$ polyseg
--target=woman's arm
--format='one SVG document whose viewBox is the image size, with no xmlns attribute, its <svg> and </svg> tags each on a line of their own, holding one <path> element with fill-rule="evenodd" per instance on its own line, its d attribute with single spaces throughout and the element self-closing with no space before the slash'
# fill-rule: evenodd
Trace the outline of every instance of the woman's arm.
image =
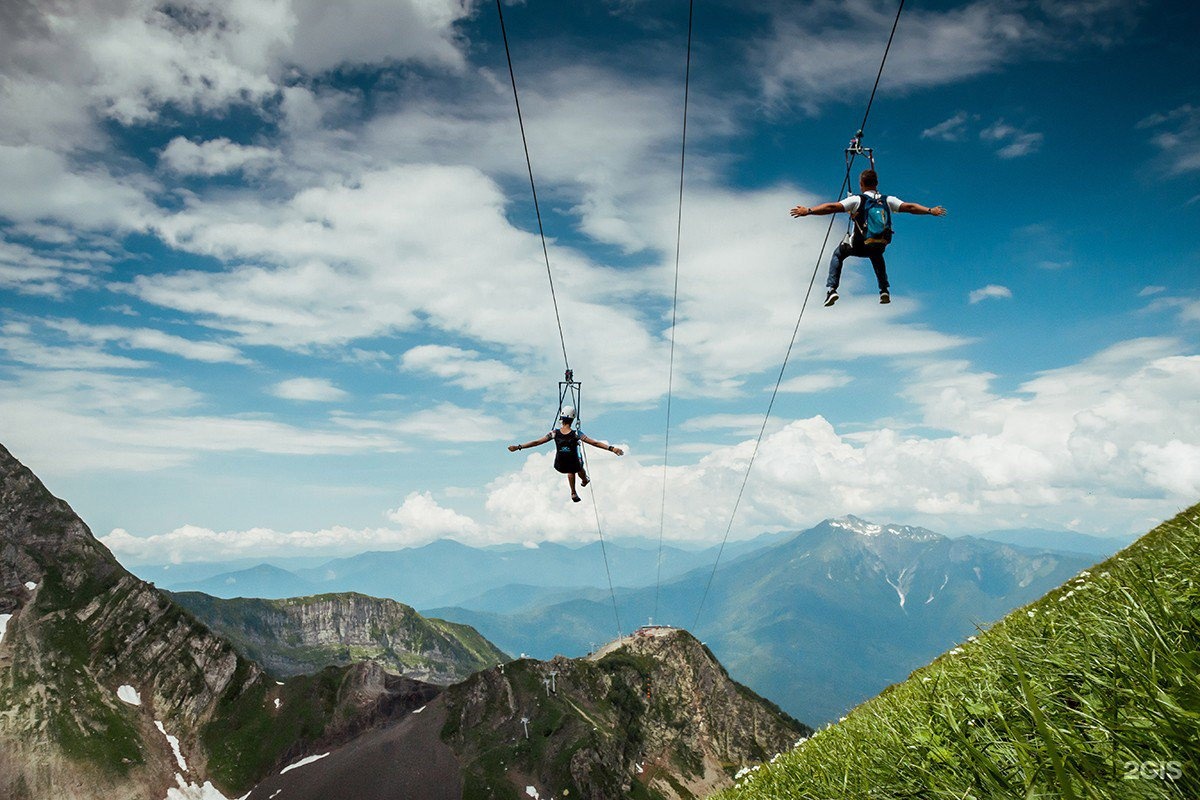
<svg viewBox="0 0 1200 800">
<path fill-rule="evenodd" d="M 523 444 L 509 445 L 508 450 L 512 452 L 532 447 L 539 446 L 547 442 L 553 437 L 549 433 L 540 438 Z"/>
<path fill-rule="evenodd" d="M 581 441 L 601 449 L 609 450 L 619 456 L 623 455 L 624 451 L 620 448 L 593 439 L 584 434 L 580 433 L 580 437 Z"/>
</svg>

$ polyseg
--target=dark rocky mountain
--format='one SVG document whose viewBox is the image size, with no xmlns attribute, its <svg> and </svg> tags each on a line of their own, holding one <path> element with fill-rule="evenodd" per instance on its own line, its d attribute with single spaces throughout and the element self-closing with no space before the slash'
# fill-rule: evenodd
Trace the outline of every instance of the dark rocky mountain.
<svg viewBox="0 0 1200 800">
<path fill-rule="evenodd" d="M 239 652 L 265 667 L 273 675 L 283 677 L 315 672 L 327 666 L 371 661 L 391 672 L 429 683 L 446 685 L 464 680 L 473 673 L 511 659 L 467 625 L 425 618 L 410 607 L 396 602 L 352 593 L 304 597 L 281 600 L 243 599 L 222 600 L 201 593 L 178 593 L 171 598 L 237 647 Z"/>
<path fill-rule="evenodd" d="M 262 782 L 248 799 L 322 800 L 333 797 L 352 797 L 356 800 L 491 798 L 498 800 L 544 798 L 690 800 L 730 786 L 739 767 L 767 760 L 812 732 L 749 690 L 732 681 L 707 648 L 681 629 L 656 629 L 625 638 L 584 659 L 521 660 L 479 673 L 452 688 L 397 725 L 375 730 L 336 750 L 314 752 L 310 763 Z"/>
<path fill-rule="evenodd" d="M 1093 562 L 1088 556 L 1028 550 L 972 537 L 949 538 L 925 529 L 872 523 L 850 517 L 827 521 L 787 541 L 723 563 L 714 577 L 697 624 L 697 612 L 712 566 L 664 584 L 658 594 L 656 621 L 692 627 L 738 680 L 778 702 L 788 713 L 816 723 L 832 720 L 991 621 L 1032 600 Z M 545 658 L 557 653 L 578 655 L 614 635 L 614 612 L 609 598 L 581 597 L 512 614 L 445 608 L 426 612 L 471 625 L 501 648 Z M 620 617 L 625 626 L 655 615 L 655 591 L 652 587 L 617 593 Z"/>
<path fill-rule="evenodd" d="M 298 753 L 325 743 L 336 744 L 377 723 L 400 718 L 438 693 L 437 687 L 389 675 L 372 663 L 332 669 L 279 684 L 157 589 L 127 573 L 64 502 L 52 496 L 36 477 L 0 445 L 0 687 L 0 796 L 8 800 L 163 800 L 170 788 L 212 798 L 219 791 L 236 798 Z"/>
</svg>

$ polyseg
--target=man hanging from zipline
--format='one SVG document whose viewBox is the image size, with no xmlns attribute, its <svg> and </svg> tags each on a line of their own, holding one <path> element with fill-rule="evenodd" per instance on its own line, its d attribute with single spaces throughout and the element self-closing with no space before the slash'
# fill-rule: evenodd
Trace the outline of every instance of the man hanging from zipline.
<svg viewBox="0 0 1200 800">
<path fill-rule="evenodd" d="M 590 481 L 584 469 L 579 449 L 581 443 L 586 443 L 595 447 L 613 452 L 618 456 L 623 455 L 623 449 L 591 438 L 574 428 L 575 410 L 572 406 L 564 406 L 560 413 L 560 426 L 538 439 L 526 443 L 507 446 L 509 451 L 513 452 L 527 448 L 539 446 L 554 439 L 556 451 L 554 467 L 557 471 L 567 475 L 572 500 L 577 503 L 581 500 L 576 491 L 576 475 L 580 480 L 580 487 L 587 486 Z"/>
<path fill-rule="evenodd" d="M 829 268 L 825 306 L 832 306 L 837 300 L 843 261 L 848 256 L 869 258 L 877 278 L 881 304 L 890 303 L 889 283 L 887 278 L 884 251 L 892 236 L 892 213 L 897 212 L 923 215 L 944 216 L 947 212 L 942 206 L 926 207 L 916 203 L 904 202 L 893 196 L 881 195 L 878 191 L 878 175 L 874 169 L 866 169 L 860 175 L 860 193 L 851 195 L 842 201 L 825 203 L 814 207 L 796 206 L 790 212 L 794 219 L 810 215 L 826 215 L 844 212 L 850 213 L 853 223 L 851 230 L 833 253 Z"/>
</svg>

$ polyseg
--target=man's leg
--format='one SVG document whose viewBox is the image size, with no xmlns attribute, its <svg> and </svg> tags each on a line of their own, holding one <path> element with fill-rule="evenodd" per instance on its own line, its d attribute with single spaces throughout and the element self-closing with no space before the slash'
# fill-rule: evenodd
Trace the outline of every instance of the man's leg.
<svg viewBox="0 0 1200 800">
<path fill-rule="evenodd" d="M 840 278 L 844 259 L 851 253 L 852 248 L 850 244 L 843 242 L 833 251 L 829 268 L 827 280 L 827 297 L 824 305 L 831 306 L 838 299 L 837 290 L 840 283 Z"/>
<path fill-rule="evenodd" d="M 890 302 L 889 285 L 883 251 L 872 249 L 867 255 L 870 260 L 876 276 L 882 303 Z"/>
</svg>

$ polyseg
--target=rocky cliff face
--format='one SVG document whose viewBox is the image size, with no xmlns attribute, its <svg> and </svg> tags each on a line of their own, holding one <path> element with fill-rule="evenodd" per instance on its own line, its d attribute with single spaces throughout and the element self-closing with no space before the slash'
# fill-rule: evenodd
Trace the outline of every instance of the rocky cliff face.
<svg viewBox="0 0 1200 800">
<path fill-rule="evenodd" d="M 291 676 L 317 671 L 326 666 L 371 661 L 394 673 L 430 683 L 448 685 L 463 680 L 475 672 L 508 660 L 506 655 L 468 626 L 423 617 L 410 607 L 391 600 L 373 598 L 354 593 L 322 595 L 282 600 L 239 599 L 225 600 L 190 592 L 172 595 L 177 602 L 230 641 L 244 654 L 278 676 Z"/>
<path fill-rule="evenodd" d="M 395 716 L 435 695 L 438 689 L 389 677 L 369 665 L 325 672 L 281 686 L 157 590 L 127 573 L 64 502 L 52 496 L 34 475 L 0 445 L 0 687 L 0 796 L 12 800 L 162 800 L 170 787 L 212 784 L 232 797 L 243 793 L 270 769 L 313 742 L 343 739 L 379 719 Z"/>
<path fill-rule="evenodd" d="M 692 799 L 732 785 L 732 776 L 742 765 L 763 762 L 812 731 L 731 679 L 707 649 L 683 630 L 655 629 L 626 638 L 585 659 L 556 658 L 547 662 L 523 660 L 481 673 L 448 691 L 443 699 L 447 716 L 442 738 L 455 750 L 463 767 L 464 796 L 506 798 L 530 786 L 543 796 L 607 800 L 618 797 Z"/>
</svg>

